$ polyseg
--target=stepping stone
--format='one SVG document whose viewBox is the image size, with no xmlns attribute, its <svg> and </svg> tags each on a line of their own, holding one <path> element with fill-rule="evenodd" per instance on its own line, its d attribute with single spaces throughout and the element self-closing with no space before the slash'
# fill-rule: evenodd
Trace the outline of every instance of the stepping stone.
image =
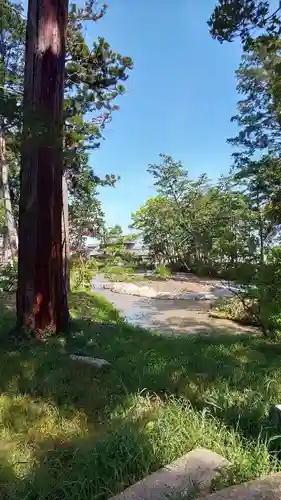
<svg viewBox="0 0 281 500">
<path fill-rule="evenodd" d="M 238 486 L 233 486 L 203 497 L 202 500 L 271 500 L 281 500 L 281 473 L 279 472 L 263 479 L 257 480 L 252 481 Z"/>
<path fill-rule="evenodd" d="M 134 485 L 128 488 L 123 492 L 111 498 L 110 500 L 160 500 L 171 498 L 175 495 L 182 493 L 185 495 L 201 492 L 205 493 L 209 492 L 212 481 L 224 470 L 231 464 L 219 454 L 206 449 L 195 449 L 177 460 L 145 478 Z"/>
<path fill-rule="evenodd" d="M 96 358 L 84 356 L 74 355 L 70 355 L 70 359 L 74 361 L 82 362 L 82 363 L 94 366 L 95 367 L 100 369 L 110 365 L 111 364 L 107 361 L 103 359 Z"/>
</svg>

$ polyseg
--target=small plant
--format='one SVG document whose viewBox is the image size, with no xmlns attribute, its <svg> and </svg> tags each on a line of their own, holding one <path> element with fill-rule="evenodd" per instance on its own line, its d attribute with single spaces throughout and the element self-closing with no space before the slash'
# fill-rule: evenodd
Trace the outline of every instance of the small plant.
<svg viewBox="0 0 281 500">
<path fill-rule="evenodd" d="M 95 260 L 87 257 L 83 255 L 75 255 L 71 261 L 70 270 L 70 279 L 71 289 L 76 289 L 80 288 L 85 289 L 92 289 L 92 281 L 94 276 L 98 269 L 98 266 Z"/>
<path fill-rule="evenodd" d="M 260 321 L 258 315 L 258 309 L 257 302 L 252 299 L 248 298 L 244 298 L 240 297 L 224 298 L 220 302 L 216 303 L 214 307 L 210 312 L 210 316 L 216 318 L 223 318 L 238 322 L 239 323 L 247 325 L 260 326 Z"/>
<path fill-rule="evenodd" d="M 9 263 L 5 265 L 0 268 L 0 290 L 5 292 L 14 291 L 16 290 L 17 282 L 17 273 L 18 269 L 17 266 L 17 262 L 16 260 L 14 261 Z"/>
<path fill-rule="evenodd" d="M 156 267 L 156 275 L 157 275 L 162 278 L 166 278 L 166 279 L 170 277 L 171 275 L 170 271 L 169 270 L 165 265 L 161 264 Z"/>
<path fill-rule="evenodd" d="M 270 337 L 275 337 L 281 334 L 281 313 L 280 309 L 281 299 L 281 248 L 273 248 L 267 257 L 267 262 L 260 267 L 256 277 L 254 290 L 253 292 L 259 305 L 259 315 L 264 334 Z"/>
</svg>

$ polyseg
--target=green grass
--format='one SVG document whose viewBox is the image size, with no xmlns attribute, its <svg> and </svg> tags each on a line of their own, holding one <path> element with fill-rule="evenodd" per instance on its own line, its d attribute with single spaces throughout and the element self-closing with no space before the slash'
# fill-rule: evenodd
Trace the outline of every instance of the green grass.
<svg viewBox="0 0 281 500">
<path fill-rule="evenodd" d="M 125 282 L 132 283 L 137 282 L 158 281 L 162 281 L 168 279 L 171 275 L 168 269 L 163 266 L 158 266 L 154 274 L 150 275 L 146 275 L 140 274 L 138 266 L 132 263 L 130 264 L 125 263 L 121 266 L 116 266 L 118 265 L 107 262 L 102 266 L 100 266 L 98 270 L 98 274 L 103 274 L 106 280 L 116 282 Z"/>
<path fill-rule="evenodd" d="M 280 438 L 272 439 L 274 433 L 268 423 L 268 410 L 270 403 L 281 401 L 281 347 L 256 337 L 219 335 L 213 338 L 207 337 L 167 338 L 128 326 L 113 307 L 100 296 L 80 291 L 70 295 L 71 312 L 74 318 L 71 338 L 54 338 L 44 345 L 33 344 L 16 349 L 3 344 L 0 354 L 0 498 L 15 500 L 76 500 L 105 499 L 186 452 L 196 447 L 207 447 L 225 456 L 233 464 L 225 483 L 232 484 L 275 471 L 280 467 L 275 452 L 280 446 Z M 100 372 L 91 367 L 70 361 L 68 352 L 105 358 L 112 363 L 107 370 Z M 4 295 L 0 301 L 1 327 L 4 335 L 13 319 L 13 296 Z"/>
</svg>

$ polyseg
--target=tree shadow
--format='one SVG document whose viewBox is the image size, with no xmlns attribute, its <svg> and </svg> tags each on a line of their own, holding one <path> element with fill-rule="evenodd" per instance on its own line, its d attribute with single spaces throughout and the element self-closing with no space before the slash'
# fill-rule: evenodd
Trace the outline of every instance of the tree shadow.
<svg viewBox="0 0 281 500">
<path fill-rule="evenodd" d="M 73 331 L 70 337 L 51 340 L 44 345 L 21 346 L 18 350 L 7 346 L 0 354 L 0 388 L 2 393 L 10 397 L 11 401 L 2 411 L 2 420 L 11 429 L 28 435 L 30 440 L 35 439 L 33 429 L 40 419 L 38 404 L 45 403 L 58 411 L 60 419 L 71 422 L 80 414 L 85 420 L 85 438 L 76 435 L 75 427 L 66 437 L 55 434 L 48 439 L 36 441 L 35 455 L 38 461 L 25 481 L 21 482 L 19 488 L 30 489 L 30 499 L 41 498 L 69 498 L 61 490 L 69 491 L 78 485 L 77 498 L 106 498 L 114 491 L 139 479 L 139 471 L 143 471 L 143 463 L 147 464 L 147 473 L 164 464 L 154 452 L 141 421 L 137 422 L 127 417 L 125 409 L 132 404 L 132 397 L 140 393 L 149 397 L 157 397 L 165 404 L 170 398 L 187 401 L 198 411 L 206 409 L 217 419 L 230 429 L 234 429 L 250 441 L 256 442 L 262 430 L 269 435 L 274 432 L 269 426 L 267 412 L 269 405 L 277 402 L 281 395 L 280 381 L 281 373 L 281 345 L 268 342 L 257 336 L 232 336 L 222 331 L 216 335 L 164 336 L 125 324 L 119 318 L 113 307 L 102 302 L 97 297 L 81 292 L 76 297 L 76 308 L 84 312 L 88 318 L 76 318 L 73 322 Z M 69 359 L 70 352 L 107 359 L 111 364 L 105 372 Z M 51 475 L 50 490 L 44 497 L 39 495 L 44 479 L 44 474 Z M 97 322 L 93 319 L 96 309 L 104 306 Z M 116 453 L 124 468 L 116 469 Z M 100 478 L 103 474 L 105 479 L 101 490 Z M 112 477 L 112 483 L 108 483 L 108 477 Z M 24 424 L 32 429 L 25 429 Z"/>
</svg>

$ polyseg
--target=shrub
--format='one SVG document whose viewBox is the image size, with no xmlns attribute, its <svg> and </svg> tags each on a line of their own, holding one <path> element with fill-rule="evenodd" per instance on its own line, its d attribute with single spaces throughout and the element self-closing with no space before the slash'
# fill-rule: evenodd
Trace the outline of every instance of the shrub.
<svg viewBox="0 0 281 500">
<path fill-rule="evenodd" d="M 156 267 L 156 275 L 157 275 L 162 278 L 169 278 L 171 275 L 170 271 L 165 265 L 161 264 Z"/>
<path fill-rule="evenodd" d="M 245 325 L 249 325 L 260 326 L 261 324 L 259 319 L 258 308 L 257 302 L 250 298 L 243 298 L 243 300 L 241 295 L 241 298 L 237 297 L 223 299 L 218 303 L 215 306 L 210 312 L 210 316 L 217 318 L 222 318 L 231 320 Z"/>
<path fill-rule="evenodd" d="M 275 337 L 281 333 L 281 248 L 273 248 L 267 256 L 267 260 L 265 264 L 260 267 L 254 283 L 255 286 L 252 292 L 259 305 L 259 314 L 264 333 L 268 336 Z"/>
<path fill-rule="evenodd" d="M 70 284 L 72 289 L 82 288 L 87 289 L 92 289 L 92 281 L 94 276 L 98 269 L 98 265 L 95 260 L 82 255 L 76 255 L 72 257 L 70 264 Z"/>
<path fill-rule="evenodd" d="M 16 290 L 17 282 L 17 261 L 16 261 L 9 263 L 0 267 L 0 290 L 5 292 L 10 291 L 14 291 Z"/>
<path fill-rule="evenodd" d="M 242 323 L 260 326 L 265 336 L 273 338 L 281 334 L 281 248 L 273 248 L 267 255 L 267 259 L 265 263 L 257 268 L 255 275 L 252 275 L 252 279 L 248 282 L 244 293 L 234 298 L 228 299 L 221 302 L 210 312 L 213 317 L 222 317 L 234 320 Z"/>
<path fill-rule="evenodd" d="M 133 279 L 133 278 L 135 274 L 135 268 L 133 265 L 122 263 L 122 265 L 120 265 L 122 261 L 121 262 L 117 262 L 115 261 L 114 263 L 110 260 L 103 269 L 104 277 L 110 281 L 117 281 L 121 282 L 126 281 Z"/>
</svg>

